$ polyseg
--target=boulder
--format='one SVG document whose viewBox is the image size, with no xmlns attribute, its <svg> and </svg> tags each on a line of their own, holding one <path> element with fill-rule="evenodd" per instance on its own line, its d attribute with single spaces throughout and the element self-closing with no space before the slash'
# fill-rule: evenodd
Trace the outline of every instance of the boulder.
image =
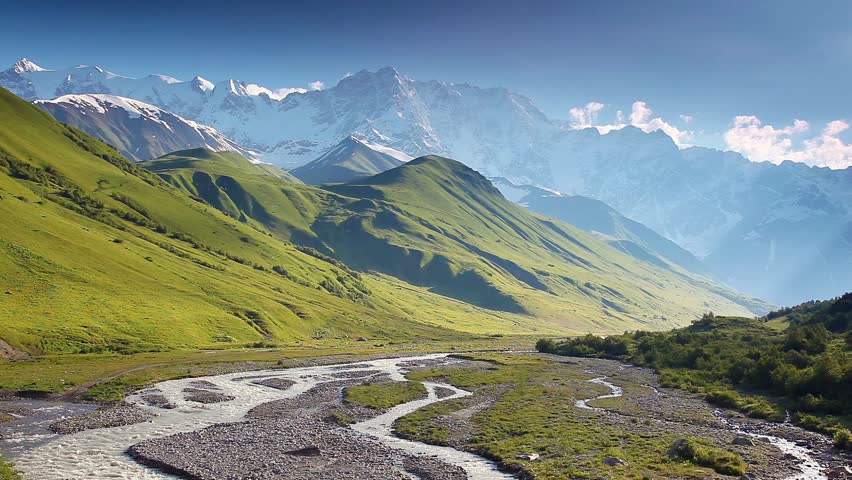
<svg viewBox="0 0 852 480">
<path fill-rule="evenodd" d="M 516 458 L 521 460 L 534 461 L 541 457 L 540 456 L 540 455 L 536 453 L 530 453 L 526 454 L 522 454 L 516 455 Z"/>
<path fill-rule="evenodd" d="M 750 438 L 746 436 L 741 435 L 738 435 L 733 439 L 732 443 L 733 445 L 748 446 L 753 446 L 755 445 L 754 441 Z"/>
<path fill-rule="evenodd" d="M 837 466 L 829 469 L 825 476 L 830 480 L 843 480 L 852 479 L 852 468 L 845 466 Z"/>
<path fill-rule="evenodd" d="M 625 466 L 629 463 L 619 458 L 611 456 L 607 456 L 602 459 L 603 463 L 609 466 Z"/>
</svg>

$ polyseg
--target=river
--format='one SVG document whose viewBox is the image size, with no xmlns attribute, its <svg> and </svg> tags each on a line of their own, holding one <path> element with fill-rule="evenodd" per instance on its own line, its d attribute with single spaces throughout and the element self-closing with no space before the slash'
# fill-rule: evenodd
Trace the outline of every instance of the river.
<svg viewBox="0 0 852 480">
<path fill-rule="evenodd" d="M 340 381 L 340 373 L 351 372 L 356 378 L 360 370 L 366 379 L 379 371 L 388 375 L 394 380 L 404 380 L 405 363 L 442 358 L 448 354 L 434 354 L 422 356 L 364 361 L 356 363 L 269 370 L 165 381 L 152 386 L 161 392 L 176 408 L 168 410 L 153 407 L 142 400 L 141 394 L 129 395 L 127 402 L 158 414 L 149 421 L 121 427 L 94 429 L 68 435 L 51 434 L 46 428 L 52 421 L 86 411 L 92 407 L 44 402 L 30 404 L 36 413 L 28 419 L 17 420 L 4 427 L 0 449 L 28 479 L 47 480 L 86 479 L 93 478 L 139 480 L 176 478 L 140 464 L 124 454 L 129 447 L 144 440 L 197 430 L 216 424 L 241 421 L 249 410 L 263 403 L 297 396 L 322 383 Z M 352 425 L 353 429 L 390 446 L 417 455 L 435 455 L 445 462 L 463 467 L 471 480 L 504 479 L 515 478 L 499 471 L 494 463 L 471 453 L 397 438 L 391 433 L 393 422 L 398 418 L 434 402 L 470 395 L 465 391 L 443 383 L 424 382 L 428 392 L 427 398 L 398 405 L 380 416 Z M 186 400 L 183 390 L 201 380 L 209 382 L 234 399 L 216 404 L 201 404 Z M 258 377 L 283 379 L 294 382 L 290 388 L 281 390 L 254 383 Z M 435 392 L 438 386 L 452 390 L 452 395 L 439 399 Z"/>
</svg>

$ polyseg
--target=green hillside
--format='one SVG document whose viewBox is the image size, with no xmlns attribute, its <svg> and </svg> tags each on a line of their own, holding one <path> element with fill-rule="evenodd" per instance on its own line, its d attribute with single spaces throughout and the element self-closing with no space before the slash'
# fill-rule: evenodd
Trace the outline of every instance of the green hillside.
<svg viewBox="0 0 852 480">
<path fill-rule="evenodd" d="M 151 350 L 221 346 L 262 341 L 307 342 L 363 336 L 379 339 L 460 338 L 461 332 L 555 332 L 555 328 L 529 318 L 521 323 L 507 315 L 476 308 L 378 274 L 358 274 L 336 260 L 276 238 L 252 222 L 240 222 L 170 186 L 156 176 L 120 157 L 114 149 L 78 130 L 60 124 L 44 112 L 0 88 L 0 218 L 4 218 L 0 242 L 0 354 L 8 357 L 47 353 Z M 186 166 L 224 169 L 221 155 L 213 162 L 190 161 Z M 295 188 L 299 186 L 273 175 L 257 175 Z M 243 164 L 233 170 L 252 171 Z"/>
<path fill-rule="evenodd" d="M 245 218 L 285 240 L 308 246 L 362 271 L 377 271 L 479 307 L 551 322 L 574 332 L 610 332 L 633 328 L 663 328 L 686 323 L 709 309 L 747 316 L 767 306 L 683 270 L 672 271 L 630 257 L 580 229 L 531 212 L 506 200 L 483 176 L 455 161 L 438 157 L 424 157 L 378 175 L 354 183 L 317 188 L 244 173 L 223 175 L 195 168 L 174 168 L 171 155 L 144 164 L 166 180 L 237 218 Z"/>
<path fill-rule="evenodd" d="M 687 327 L 666 332 L 639 331 L 603 338 L 590 335 L 557 343 L 542 339 L 537 346 L 540 351 L 573 356 L 598 356 L 625 359 L 635 364 L 650 366 L 660 372 L 663 386 L 683 388 L 703 393 L 709 401 L 730 408 L 738 408 L 755 417 L 783 420 L 785 409 L 793 414 L 793 419 L 803 426 L 837 435 L 839 446 L 852 448 L 847 430 L 852 424 L 852 405 L 848 402 L 852 394 L 852 292 L 826 301 L 814 301 L 775 311 L 760 319 L 715 316 L 711 313 Z M 777 320 L 786 318 L 786 326 L 780 329 Z M 760 397 L 743 396 L 757 393 Z"/>
<path fill-rule="evenodd" d="M 374 175 L 399 166 L 404 162 L 388 154 L 374 150 L 358 139 L 350 136 L 345 139 L 315 160 L 291 170 L 292 174 L 308 184 L 315 185 L 327 183 L 342 183 Z"/>
</svg>

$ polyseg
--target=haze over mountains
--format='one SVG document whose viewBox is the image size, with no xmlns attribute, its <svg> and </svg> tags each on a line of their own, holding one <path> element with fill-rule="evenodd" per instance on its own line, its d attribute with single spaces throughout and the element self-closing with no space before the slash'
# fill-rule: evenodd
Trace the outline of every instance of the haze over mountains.
<svg viewBox="0 0 852 480">
<path fill-rule="evenodd" d="M 353 74 L 327 90 L 311 91 L 292 89 L 283 92 L 231 80 L 215 83 L 197 77 L 185 83 L 159 74 L 133 80 L 99 68 L 82 66 L 52 71 L 23 60 L 0 75 L 0 83 L 27 100 L 48 99 L 67 94 L 96 93 L 133 98 L 213 128 L 237 144 L 257 152 L 263 160 L 287 167 L 301 166 L 331 152 L 338 143 L 352 135 L 371 144 L 394 149 L 412 156 L 435 154 L 455 158 L 488 177 L 502 177 L 520 185 L 534 185 L 604 201 L 629 218 L 640 222 L 699 257 L 710 272 L 741 290 L 777 303 L 788 304 L 811 298 L 824 298 L 839 294 L 852 283 L 852 169 L 832 171 L 789 162 L 779 165 L 751 162 L 738 154 L 695 147 L 680 150 L 662 131 L 647 133 L 630 126 L 604 135 L 593 129 L 573 130 L 560 121 L 549 119 L 527 98 L 500 88 L 485 89 L 463 84 L 414 80 L 392 68 Z"/>
</svg>

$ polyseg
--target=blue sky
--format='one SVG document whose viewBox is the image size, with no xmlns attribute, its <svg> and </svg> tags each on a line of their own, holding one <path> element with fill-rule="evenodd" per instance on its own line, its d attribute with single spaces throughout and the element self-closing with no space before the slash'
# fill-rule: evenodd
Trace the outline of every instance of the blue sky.
<svg viewBox="0 0 852 480">
<path fill-rule="evenodd" d="M 432 1 L 262 2 L 256 1 L 148 2 L 80 1 L 72 3 L 49 0 L 37 2 L 15 2 L 5 7 L 3 28 L 0 32 L 0 63 L 10 65 L 23 55 L 48 68 L 93 63 L 132 77 L 158 72 L 185 79 L 198 74 L 214 81 L 232 77 L 271 87 L 304 86 L 317 79 L 331 86 L 347 72 L 392 65 L 416 79 L 439 79 L 485 86 L 503 86 L 531 97 L 549 116 L 570 119 L 569 109 L 595 101 L 602 104 L 592 124 L 614 124 L 617 109 L 628 118 L 637 99 L 668 125 L 691 133 L 684 143 L 722 147 L 730 145 L 723 136 L 736 122 L 760 137 L 754 151 L 767 156 L 784 138 L 791 138 L 790 154 L 796 156 L 799 142 L 824 132 L 827 123 L 852 117 L 852 3 L 846 0 L 805 2 L 792 0 L 642 1 Z M 834 125 L 843 148 L 849 132 Z M 795 118 L 808 122 L 809 129 L 793 128 Z M 752 116 L 760 121 L 735 122 L 736 115 Z"/>
</svg>

